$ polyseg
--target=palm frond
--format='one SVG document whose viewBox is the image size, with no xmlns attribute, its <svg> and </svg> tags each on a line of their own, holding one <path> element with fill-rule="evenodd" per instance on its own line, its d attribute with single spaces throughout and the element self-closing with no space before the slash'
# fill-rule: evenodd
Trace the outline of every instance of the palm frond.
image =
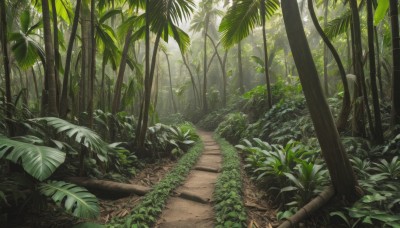
<svg viewBox="0 0 400 228">
<path fill-rule="evenodd" d="M 55 129 L 57 133 L 64 133 L 68 137 L 96 153 L 98 157 L 102 161 L 106 161 L 106 158 L 104 157 L 107 153 L 108 148 L 107 144 L 103 141 L 99 135 L 93 131 L 85 127 L 76 125 L 62 119 L 54 117 L 45 117 L 41 118 L 36 118 L 31 121 L 38 122 L 45 122 L 47 126 L 49 126 Z"/>
<path fill-rule="evenodd" d="M 222 35 L 221 41 L 223 45 L 227 48 L 229 48 L 249 35 L 252 30 L 257 26 L 261 25 L 260 6 L 261 3 L 260 0 L 241 0 L 235 2 L 228 10 L 226 14 L 223 18 L 220 25 L 219 30 Z M 271 17 L 278 8 L 279 4 L 277 0 L 267 0 L 265 3 L 265 12 L 267 18 Z"/>
<path fill-rule="evenodd" d="M 352 19 L 350 10 L 346 10 L 342 15 L 337 18 L 336 18 L 329 22 L 328 23 L 324 30 L 325 33 L 329 39 L 332 39 L 341 34 L 345 33 L 348 29 Z"/>
<path fill-rule="evenodd" d="M 10 139 L 4 136 L 0 135 L 0 158 L 4 158 L 13 162 L 17 164 L 21 164 L 25 171 L 35 178 L 41 181 L 49 177 L 65 160 L 65 154 L 57 149 L 44 146 L 35 145 L 31 144 Z"/>
<path fill-rule="evenodd" d="M 96 218 L 99 214 L 99 210 L 98 201 L 96 197 L 84 188 L 74 184 L 68 183 L 61 181 L 49 181 L 46 183 L 41 183 L 39 186 L 39 191 L 44 195 L 51 198 L 56 204 L 65 208 L 67 212 L 68 212 L 79 218 Z"/>
</svg>

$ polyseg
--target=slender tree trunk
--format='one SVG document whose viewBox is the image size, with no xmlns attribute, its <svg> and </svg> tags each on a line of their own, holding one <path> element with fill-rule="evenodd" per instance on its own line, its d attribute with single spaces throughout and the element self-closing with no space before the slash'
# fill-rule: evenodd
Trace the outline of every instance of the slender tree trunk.
<svg viewBox="0 0 400 228">
<path fill-rule="evenodd" d="M 370 69 L 370 73 L 371 87 L 373 103 L 374 112 L 374 116 L 375 130 L 373 133 L 374 139 L 378 144 L 382 144 L 384 139 L 383 138 L 380 109 L 379 99 L 376 80 L 376 72 L 375 57 L 374 36 L 373 15 L 373 11 L 372 0 L 367 0 L 367 14 L 368 36 L 369 58 Z"/>
<path fill-rule="evenodd" d="M 34 83 L 35 93 L 37 100 L 39 100 L 39 96 L 38 87 L 36 74 L 33 67 L 31 68 L 33 80 Z"/>
<path fill-rule="evenodd" d="M 324 62 L 324 88 L 325 96 L 328 97 L 329 97 L 329 93 L 328 76 L 328 66 L 327 68 L 328 62 L 328 48 L 326 44 L 324 46 L 323 58 Z M 324 26 L 325 28 L 327 24 L 328 10 L 328 0 L 324 0 Z M 310 0 L 308 0 L 309 3 Z"/>
<path fill-rule="evenodd" d="M 240 94 L 243 94 L 244 92 L 243 79 L 243 75 L 242 58 L 241 43 L 239 40 L 238 45 L 238 77 L 238 86 Z"/>
<path fill-rule="evenodd" d="M 81 9 L 81 0 L 77 0 L 76 5 L 74 18 L 72 26 L 71 34 L 69 40 L 66 57 L 63 81 L 62 90 L 59 110 L 60 108 L 60 115 L 62 118 L 66 118 L 68 109 L 68 86 L 70 70 L 72 56 L 72 52 L 79 22 L 79 17 Z"/>
<path fill-rule="evenodd" d="M 392 98 L 391 121 L 391 126 L 393 126 L 400 123 L 400 38 L 399 29 L 398 10 L 397 6 L 398 0 L 390 0 L 390 18 L 391 22 L 392 42 L 392 59 L 393 63 L 392 78 Z"/>
<path fill-rule="evenodd" d="M 262 30 L 263 38 L 263 42 L 264 62 L 265 74 L 267 90 L 268 102 L 268 107 L 271 108 L 272 108 L 272 96 L 270 78 L 269 74 L 268 61 L 267 41 L 266 36 L 266 18 L 265 0 L 262 0 L 260 9 L 261 11 Z"/>
<path fill-rule="evenodd" d="M 181 53 L 183 62 L 187 69 L 189 73 L 193 89 L 193 93 L 195 102 L 195 106 L 197 106 L 197 97 L 199 97 L 200 96 L 198 91 L 196 85 L 193 73 L 192 72 L 190 67 L 187 62 L 186 58 L 182 52 Z"/>
<path fill-rule="evenodd" d="M 384 99 L 384 95 L 383 91 L 382 82 L 381 63 L 380 58 L 380 50 L 378 38 L 377 27 L 374 27 L 375 42 L 376 50 L 376 56 L 377 72 L 377 76 L 379 84 L 379 89 L 380 99 L 382 100 Z"/>
<path fill-rule="evenodd" d="M 167 53 L 164 52 L 165 56 L 166 56 L 168 69 L 169 77 L 170 93 L 172 104 L 173 104 L 174 112 L 177 113 L 177 109 L 173 94 L 172 79 L 169 59 Z"/>
<path fill-rule="evenodd" d="M 43 23 L 44 33 L 45 51 L 46 57 L 45 76 L 48 83 L 47 100 L 47 105 L 48 105 L 46 114 L 50 116 L 58 116 L 58 110 L 56 98 L 57 96 L 55 77 L 54 51 L 53 48 L 51 29 L 50 17 L 49 6 L 48 0 L 42 0 L 42 7 Z"/>
<path fill-rule="evenodd" d="M 209 16 L 207 14 L 206 18 L 204 31 L 204 35 L 203 54 L 203 62 L 204 60 L 203 67 L 203 91 L 202 95 L 203 107 L 203 113 L 206 114 L 208 110 L 207 93 L 207 37 L 209 20 Z"/>
<path fill-rule="evenodd" d="M 315 27 L 318 32 L 323 40 L 326 46 L 331 52 L 338 66 L 341 79 L 343 86 L 344 93 L 342 106 L 337 122 L 336 121 L 338 130 L 342 130 L 346 128 L 348 118 L 351 111 L 351 105 L 349 88 L 344 67 L 338 54 L 336 50 L 333 45 L 325 34 L 318 22 L 314 9 L 313 4 L 313 0 L 308 0 L 308 6 L 311 17 Z M 325 92 L 328 90 L 325 88 Z"/>
<path fill-rule="evenodd" d="M 294 59 L 299 75 L 307 103 L 321 149 L 329 171 L 333 185 L 338 194 L 345 197 L 349 202 L 355 202 L 360 196 L 358 189 L 358 184 L 346 152 L 342 144 L 331 113 L 328 105 L 324 97 L 319 78 L 304 31 L 301 18 L 298 7 L 297 2 L 292 0 L 281 0 L 281 6 L 287 35 Z"/>
<path fill-rule="evenodd" d="M 13 125 L 11 121 L 8 121 L 13 119 L 13 109 L 11 103 L 12 103 L 11 82 L 11 72 L 10 67 L 8 47 L 7 43 L 8 43 L 7 39 L 8 33 L 7 28 L 6 5 L 5 0 L 0 0 L 1 28 L 1 32 L 0 37 L 1 35 L 1 42 L 3 54 L 4 75 L 5 79 L 5 99 L 6 105 L 5 114 L 8 120 L 6 122 L 8 130 L 8 135 L 12 137 L 13 136 L 15 136 L 15 130 Z"/>
<path fill-rule="evenodd" d="M 90 74 L 90 50 L 89 52 L 90 44 L 90 10 L 86 4 L 82 4 L 81 13 L 81 40 L 82 44 L 81 55 L 81 75 L 79 83 L 79 98 L 78 100 L 79 104 L 79 108 L 78 113 L 80 116 L 79 121 L 82 126 L 84 123 L 81 113 L 85 112 L 87 107 L 87 101 L 88 91 L 87 89 L 88 85 L 87 81 L 89 80 Z"/>
<path fill-rule="evenodd" d="M 56 92 L 56 100 L 58 109 L 60 107 L 59 103 L 60 99 L 60 90 L 61 84 L 59 76 L 60 62 L 61 64 L 59 48 L 58 27 L 57 12 L 56 5 L 56 0 L 51 0 L 52 10 L 53 27 L 54 47 L 55 70 L 55 74 Z"/>
<path fill-rule="evenodd" d="M 93 127 L 93 123 L 94 101 L 94 85 L 96 78 L 96 40 L 95 35 L 96 23 L 95 12 L 96 10 L 95 5 L 95 1 L 97 0 L 91 0 L 91 14 L 90 27 L 91 25 L 90 32 L 91 36 L 90 39 L 91 43 L 90 56 L 91 60 L 90 63 L 90 78 L 88 102 L 88 125 L 91 129 Z"/>
</svg>

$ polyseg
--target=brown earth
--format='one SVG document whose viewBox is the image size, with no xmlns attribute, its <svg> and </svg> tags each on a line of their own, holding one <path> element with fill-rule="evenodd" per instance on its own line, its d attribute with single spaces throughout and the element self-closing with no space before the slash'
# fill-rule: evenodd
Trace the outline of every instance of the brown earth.
<svg viewBox="0 0 400 228">
<path fill-rule="evenodd" d="M 205 228 L 214 226 L 214 215 L 212 201 L 212 197 L 216 181 L 219 174 L 217 173 L 221 168 L 222 157 L 220 153 L 220 149 L 216 142 L 214 141 L 210 132 L 199 132 L 199 134 L 204 143 L 205 147 L 202 155 L 196 165 L 194 170 L 192 170 L 183 185 L 176 190 L 176 194 L 168 200 L 166 206 L 161 215 L 156 225 L 159 228 L 183 228 L 187 227 L 196 228 Z M 198 167 L 208 168 L 209 171 L 204 171 L 205 169 L 199 170 Z"/>
</svg>

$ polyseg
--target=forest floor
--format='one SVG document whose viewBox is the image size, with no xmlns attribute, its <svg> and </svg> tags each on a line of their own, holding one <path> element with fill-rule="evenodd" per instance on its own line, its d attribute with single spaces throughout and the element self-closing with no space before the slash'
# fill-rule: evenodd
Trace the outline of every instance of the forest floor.
<svg viewBox="0 0 400 228">
<path fill-rule="evenodd" d="M 174 192 L 168 201 L 155 226 L 159 228 L 180 227 L 197 227 L 201 228 L 214 227 L 213 194 L 216 182 L 222 166 L 222 157 L 219 145 L 213 138 L 211 132 L 198 131 L 200 137 L 204 144 L 204 150 L 197 163 L 190 172 L 185 182 L 179 187 Z M 276 210 L 271 207 L 271 203 L 267 198 L 266 193 L 258 185 L 257 187 L 243 169 L 242 171 L 243 189 L 243 200 L 248 216 L 248 227 L 275 227 L 279 224 L 276 220 Z M 56 207 L 51 207 L 43 211 L 35 211 L 26 215 L 24 220 L 12 227 L 71 227 L 75 224 L 82 222 L 56 209 Z M 132 194 L 126 197 L 109 199 L 99 198 L 100 212 L 100 216 L 95 220 L 90 221 L 99 224 L 106 224 L 115 218 L 123 218 L 130 214 L 131 210 L 140 202 L 142 196 Z M 177 161 L 169 159 L 163 159 L 151 164 L 146 164 L 144 168 L 134 177 L 128 183 L 138 185 L 145 187 L 150 188 L 159 182 L 175 165 Z"/>
</svg>

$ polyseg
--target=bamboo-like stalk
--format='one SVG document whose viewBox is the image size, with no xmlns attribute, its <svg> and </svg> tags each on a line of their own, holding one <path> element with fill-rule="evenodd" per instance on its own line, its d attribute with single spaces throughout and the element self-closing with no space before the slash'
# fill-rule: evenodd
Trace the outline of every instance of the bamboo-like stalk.
<svg viewBox="0 0 400 228">
<path fill-rule="evenodd" d="M 331 186 L 327 188 L 316 197 L 303 207 L 297 211 L 297 213 L 292 216 L 282 223 L 278 228 L 286 228 L 293 227 L 300 222 L 322 207 L 334 196 L 335 192 L 333 186 Z"/>
</svg>

